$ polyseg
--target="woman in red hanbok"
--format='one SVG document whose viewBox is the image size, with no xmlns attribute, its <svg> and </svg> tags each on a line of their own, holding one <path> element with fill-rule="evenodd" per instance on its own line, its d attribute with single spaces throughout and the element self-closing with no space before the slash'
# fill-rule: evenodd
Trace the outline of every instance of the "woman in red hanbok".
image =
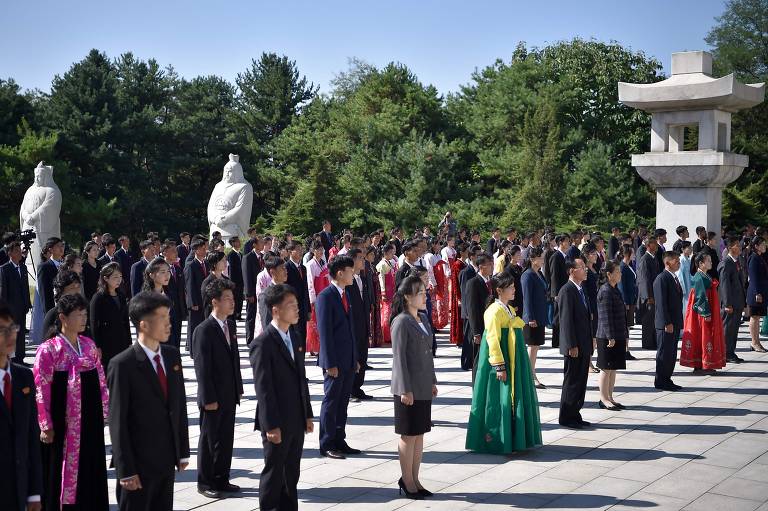
<svg viewBox="0 0 768 511">
<path fill-rule="evenodd" d="M 380 347 L 383 343 L 383 337 L 381 315 L 381 287 L 378 272 L 375 265 L 376 251 L 376 247 L 370 245 L 366 250 L 366 259 L 372 270 L 373 300 L 369 322 L 370 326 L 370 332 L 369 347 Z"/>
<path fill-rule="evenodd" d="M 695 374 L 715 374 L 717 369 L 725 367 L 725 345 L 718 293 L 718 281 L 710 277 L 706 272 L 712 268 L 711 258 L 706 252 L 699 252 L 695 258 L 697 272 L 691 279 L 691 289 L 689 293 L 687 309 L 682 336 L 682 346 L 680 356 L 680 365 L 693 368 Z"/>
<path fill-rule="evenodd" d="M 391 344 L 391 335 L 389 326 L 392 301 L 396 291 L 395 284 L 395 277 L 398 267 L 395 257 L 395 244 L 389 243 L 383 248 L 383 256 L 376 268 L 379 275 L 380 294 L 381 300 L 380 318 L 383 344 Z"/>
<path fill-rule="evenodd" d="M 433 271 L 436 283 L 435 290 L 435 318 L 434 325 L 437 330 L 444 328 L 449 322 L 449 316 L 450 308 L 448 286 L 448 264 L 440 258 L 433 267 Z"/>
<path fill-rule="evenodd" d="M 468 245 L 463 243 L 458 246 L 459 255 L 454 259 L 449 261 L 450 269 L 450 343 L 456 345 L 461 345 L 463 341 L 463 322 L 461 316 L 460 304 L 461 300 L 461 292 L 459 282 L 459 274 L 466 266 L 465 260 L 468 254 Z"/>
<path fill-rule="evenodd" d="M 314 305 L 317 295 L 330 284 L 329 270 L 324 259 L 324 249 L 321 243 L 315 242 L 312 247 L 313 251 L 313 258 L 306 264 L 308 289 L 311 307 L 311 314 L 307 326 L 306 352 L 315 355 L 319 352 L 320 345 Z"/>
</svg>

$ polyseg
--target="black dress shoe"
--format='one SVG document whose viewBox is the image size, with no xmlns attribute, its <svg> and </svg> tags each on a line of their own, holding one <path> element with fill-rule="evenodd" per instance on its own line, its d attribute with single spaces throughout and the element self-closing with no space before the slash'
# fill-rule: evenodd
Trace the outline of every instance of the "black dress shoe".
<svg viewBox="0 0 768 511">
<path fill-rule="evenodd" d="M 222 486 L 219 490 L 223 492 L 236 493 L 240 492 L 241 488 L 237 485 L 235 485 L 231 483 L 226 483 L 226 484 Z"/>
<path fill-rule="evenodd" d="M 342 459 L 340 460 L 346 459 L 346 457 L 341 451 L 333 450 L 323 451 L 325 450 L 320 450 L 320 452 L 321 456 L 333 459 Z"/>
<path fill-rule="evenodd" d="M 628 351 L 626 351 L 625 354 L 625 360 L 637 360 L 637 358 Z"/>
<path fill-rule="evenodd" d="M 559 424 L 564 427 L 566 428 L 573 429 L 583 429 L 583 427 L 580 422 L 560 422 Z"/>
<path fill-rule="evenodd" d="M 373 370 L 374 368 L 370 365 L 367 363 L 365 363 L 364 368 L 366 370 Z"/>
<path fill-rule="evenodd" d="M 218 499 L 222 498 L 222 496 L 220 492 L 216 490 L 209 488 L 198 488 L 198 493 L 208 498 L 214 499 Z"/>
<path fill-rule="evenodd" d="M 544 384 L 540 382 L 536 382 L 534 385 L 536 389 L 547 389 L 547 388 Z"/>
<path fill-rule="evenodd" d="M 744 363 L 744 359 L 741 358 L 737 356 L 733 356 L 735 357 L 730 357 L 726 359 L 727 364 L 728 363 L 732 363 L 739 364 Z"/>
<path fill-rule="evenodd" d="M 350 396 L 350 397 L 349 401 L 352 403 L 358 403 L 362 400 L 358 397 L 354 396 Z"/>
<path fill-rule="evenodd" d="M 581 420 L 579 423 L 579 425 L 583 428 L 588 428 L 592 426 L 592 424 L 591 423 L 587 421 Z"/>
<path fill-rule="evenodd" d="M 361 453 L 361 450 L 353 448 L 352 448 L 346 444 L 345 444 L 339 448 L 338 451 L 346 455 L 356 455 Z"/>
</svg>

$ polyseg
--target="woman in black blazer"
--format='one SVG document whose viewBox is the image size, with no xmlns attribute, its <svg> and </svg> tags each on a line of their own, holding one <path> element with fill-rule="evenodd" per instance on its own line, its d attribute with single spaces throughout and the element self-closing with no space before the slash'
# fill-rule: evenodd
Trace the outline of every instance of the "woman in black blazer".
<svg viewBox="0 0 768 511">
<path fill-rule="evenodd" d="M 98 245 L 94 241 L 89 241 L 85 246 L 82 255 L 82 270 L 81 274 L 83 289 L 83 293 L 86 299 L 90 302 L 98 288 L 101 267 L 97 260 L 99 249 Z"/>
<path fill-rule="evenodd" d="M 90 303 L 90 320 L 91 332 L 94 342 L 101 352 L 101 361 L 105 371 L 107 371 L 110 360 L 115 356 L 130 346 L 132 342 L 128 312 L 128 306 L 125 296 L 119 291 L 123 278 L 120 263 L 113 262 L 104 266 L 101 270 L 98 283 L 98 290 L 94 295 Z"/>
<path fill-rule="evenodd" d="M 617 290 L 617 284 L 621 281 L 622 275 L 620 266 L 613 261 L 607 261 L 604 271 L 607 281 L 600 289 L 597 296 L 598 322 L 596 337 L 598 356 L 598 366 L 602 371 L 599 378 L 600 399 L 599 404 L 601 408 L 606 408 L 610 410 L 619 410 L 625 408 L 613 399 L 613 390 L 615 386 L 616 370 L 626 368 L 625 352 L 628 333 L 626 322 L 625 306 L 621 291 Z"/>
<path fill-rule="evenodd" d="M 768 314 L 768 264 L 765 257 L 766 247 L 766 242 L 764 238 L 760 236 L 754 236 L 752 243 L 752 250 L 753 252 L 748 261 L 748 285 L 746 301 L 750 311 L 750 323 L 749 328 L 752 341 L 750 350 L 763 353 L 767 352 L 761 344 L 759 338 L 759 326 L 760 318 Z"/>
</svg>

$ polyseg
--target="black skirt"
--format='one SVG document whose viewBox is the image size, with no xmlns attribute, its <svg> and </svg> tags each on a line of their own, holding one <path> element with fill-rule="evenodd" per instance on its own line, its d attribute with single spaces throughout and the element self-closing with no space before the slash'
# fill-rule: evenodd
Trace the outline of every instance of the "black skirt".
<svg viewBox="0 0 768 511">
<path fill-rule="evenodd" d="M 413 405 L 409 406 L 402 404 L 400 396 L 394 396 L 395 433 L 399 435 L 412 436 L 421 435 L 431 430 L 431 400 L 414 400 Z"/>
<path fill-rule="evenodd" d="M 104 432 L 103 410 L 97 370 L 94 369 L 80 374 L 81 380 L 81 430 L 78 473 L 75 504 L 62 506 L 64 511 L 85 510 L 103 511 L 109 509 Z M 59 496 L 61 491 L 64 440 L 66 433 L 67 371 L 55 371 L 53 379 L 51 393 L 51 411 L 54 434 L 53 444 L 42 444 L 43 470 L 44 474 L 42 502 L 44 511 L 57 511 L 61 509 Z"/>
<path fill-rule="evenodd" d="M 523 334 L 524 340 L 526 345 L 531 346 L 540 346 L 544 344 L 545 340 L 545 327 L 542 325 L 540 325 L 535 328 L 531 327 L 527 324 L 523 327 Z"/>
<path fill-rule="evenodd" d="M 616 340 L 614 347 L 610 348 L 608 346 L 608 340 L 597 338 L 597 367 L 601 369 L 610 370 L 615 370 L 626 369 L 626 360 L 625 356 L 626 346 L 626 340 Z"/>
<path fill-rule="evenodd" d="M 766 316 L 767 308 L 766 304 L 757 304 L 749 306 L 750 310 L 750 317 L 762 317 Z"/>
</svg>

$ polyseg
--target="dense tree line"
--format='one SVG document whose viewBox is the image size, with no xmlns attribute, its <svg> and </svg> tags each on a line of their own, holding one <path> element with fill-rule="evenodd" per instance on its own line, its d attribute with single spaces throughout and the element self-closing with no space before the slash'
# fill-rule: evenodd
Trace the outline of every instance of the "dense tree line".
<svg viewBox="0 0 768 511">
<path fill-rule="evenodd" d="M 55 178 L 64 196 L 62 220 L 66 236 L 76 242 L 95 228 L 136 235 L 152 229 L 171 234 L 180 230 L 206 231 L 206 202 L 229 153 L 239 153 L 255 194 L 253 220 L 261 229 L 303 234 L 317 230 L 320 217 L 362 230 L 399 224 L 406 228 L 435 223 L 450 208 L 461 224 L 481 229 L 498 226 L 606 227 L 654 221 L 654 193 L 630 167 L 630 154 L 649 150 L 650 116 L 617 103 L 617 81 L 647 83 L 664 79 L 659 61 L 616 44 L 576 39 L 537 49 L 520 43 L 510 58 L 477 70 L 459 92 L 443 97 L 402 64 L 392 63 L 380 69 L 353 58 L 347 70 L 338 74 L 330 91 L 321 93 L 288 57 L 264 53 L 231 83 L 215 75 L 181 79 L 171 66 L 163 68 L 154 60 L 143 61 L 128 53 L 113 59 L 95 49 L 52 82 L 50 93 L 23 91 L 12 79 L 0 80 L 0 227 L 17 228 L 19 204 L 38 160 L 55 165 Z M 750 169 L 725 192 L 725 221 L 737 225 L 768 220 L 767 186 L 768 145 L 763 134 L 768 123 L 768 106 L 764 105 L 734 118 L 734 150 L 750 154 Z M 714 48 L 718 72 L 736 71 L 740 78 L 757 82 L 768 75 L 765 41 L 759 36 L 743 36 L 756 19 L 768 19 L 768 1 L 742 0 L 731 2 L 706 39 Z"/>
</svg>

